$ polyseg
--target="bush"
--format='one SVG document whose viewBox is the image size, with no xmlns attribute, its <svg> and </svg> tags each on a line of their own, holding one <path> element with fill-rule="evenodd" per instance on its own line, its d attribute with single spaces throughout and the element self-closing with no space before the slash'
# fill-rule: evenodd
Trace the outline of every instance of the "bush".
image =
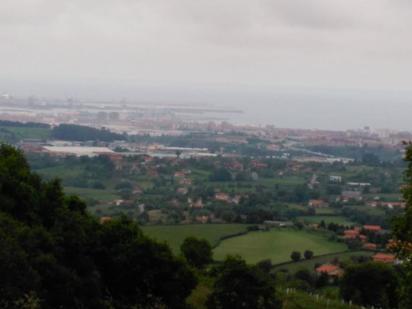
<svg viewBox="0 0 412 309">
<path fill-rule="evenodd" d="M 216 272 L 218 275 L 215 282 L 213 291 L 209 296 L 207 300 L 207 306 L 209 309 L 222 308 L 247 308 L 262 309 L 271 308 L 276 309 L 282 307 L 282 303 L 278 300 L 272 278 L 268 275 L 262 272 L 259 268 L 248 266 L 245 261 L 237 257 L 228 257 Z"/>
<path fill-rule="evenodd" d="M 212 248 L 210 244 L 207 240 L 201 239 L 197 239 L 193 237 L 186 238 L 181 246 L 181 251 L 183 255 L 189 264 L 193 266 L 198 268 L 202 268 L 213 261 L 212 252 Z"/>
<path fill-rule="evenodd" d="M 313 257 L 314 253 L 310 250 L 305 250 L 304 253 L 304 258 L 307 260 L 309 260 Z"/>
<path fill-rule="evenodd" d="M 291 254 L 291 257 L 292 261 L 297 262 L 301 260 L 301 253 L 297 251 L 293 251 Z"/>
</svg>

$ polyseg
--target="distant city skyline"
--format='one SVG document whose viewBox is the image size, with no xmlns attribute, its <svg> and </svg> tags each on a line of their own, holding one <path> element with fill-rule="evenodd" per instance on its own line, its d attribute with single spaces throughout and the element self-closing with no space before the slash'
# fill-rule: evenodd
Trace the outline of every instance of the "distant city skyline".
<svg viewBox="0 0 412 309">
<path fill-rule="evenodd" d="M 41 93 L 10 93 L 21 98 L 32 95 L 49 99 L 65 99 L 74 98 L 86 103 L 90 101 L 138 103 L 148 105 L 171 105 L 192 106 L 200 108 L 219 108 L 235 110 L 241 110 L 242 113 L 225 114 L 217 116 L 235 124 L 270 125 L 283 128 L 321 129 L 336 130 L 358 129 L 368 126 L 374 129 L 388 129 L 412 132 L 412 125 L 410 119 L 412 112 L 411 95 L 407 93 L 373 92 L 357 91 L 353 90 L 329 91 L 318 89 L 302 89 L 294 91 L 290 89 L 279 89 L 271 91 L 252 91 L 246 87 L 241 90 L 235 90 L 209 87 L 159 88 L 154 87 L 127 89 L 123 87 L 117 96 L 106 93 L 105 87 L 97 88 L 89 87 L 85 93 L 74 88 L 70 88 L 76 95 L 61 96 L 58 92 L 50 96 L 46 96 Z M 206 96 L 210 100 L 205 100 Z"/>
<path fill-rule="evenodd" d="M 71 1 L 41 0 L 16 0 L 0 2 L 0 92 L 53 97 L 66 97 L 143 100 L 167 102 L 172 101 L 239 107 L 247 112 L 244 120 L 256 123 L 295 127 L 341 129 L 365 126 L 412 130 L 408 117 L 412 112 L 411 78 L 412 64 L 412 41 L 409 36 L 412 25 L 412 2 L 407 0 L 223 0 L 219 1 L 209 0 L 137 0 L 75 0 Z"/>
</svg>

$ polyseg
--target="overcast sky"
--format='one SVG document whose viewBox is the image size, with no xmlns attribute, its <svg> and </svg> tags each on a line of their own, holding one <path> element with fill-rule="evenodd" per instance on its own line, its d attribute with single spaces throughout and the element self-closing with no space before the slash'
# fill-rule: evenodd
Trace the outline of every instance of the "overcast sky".
<svg viewBox="0 0 412 309">
<path fill-rule="evenodd" d="M 63 95 L 89 95 L 88 88 L 96 92 L 110 90 L 114 96 L 121 97 L 124 89 L 146 87 L 160 89 L 182 89 L 193 87 L 227 88 L 235 92 L 246 88 L 258 91 L 269 91 L 275 88 L 300 89 L 366 89 L 370 91 L 409 91 L 412 79 L 412 1 L 408 0 L 69 0 L 1 0 L 0 5 L 0 91 L 38 92 L 43 95 L 56 94 L 61 91 Z"/>
</svg>

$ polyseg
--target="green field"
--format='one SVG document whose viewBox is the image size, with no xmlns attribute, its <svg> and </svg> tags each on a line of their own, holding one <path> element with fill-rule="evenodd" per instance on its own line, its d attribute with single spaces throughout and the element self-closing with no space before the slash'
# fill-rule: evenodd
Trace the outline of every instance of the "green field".
<svg viewBox="0 0 412 309">
<path fill-rule="evenodd" d="M 344 225 L 354 225 L 354 223 L 352 222 L 347 218 L 343 216 L 302 216 L 297 218 L 297 219 L 310 224 L 313 223 L 319 223 L 323 220 L 326 224 L 333 223 Z"/>
<path fill-rule="evenodd" d="M 361 309 L 361 307 L 351 304 L 342 302 L 338 297 L 338 291 L 330 293 L 318 290 L 319 294 L 314 295 L 298 290 L 287 290 L 284 288 L 277 288 L 277 296 L 282 300 L 283 304 L 282 309 L 317 309 L 321 308 L 336 309 Z M 212 289 L 209 284 L 205 284 L 201 282 L 192 292 L 192 294 L 188 297 L 187 302 L 189 304 L 194 308 L 203 309 L 207 308 L 206 304 L 207 296 L 211 293 Z"/>
<path fill-rule="evenodd" d="M 238 182 L 234 181 L 233 182 L 225 181 L 213 181 L 205 180 L 208 184 L 213 186 L 218 187 L 223 190 L 228 190 L 235 187 L 237 192 L 243 192 L 254 191 L 256 186 L 264 186 L 269 187 L 277 185 L 292 186 L 301 185 L 305 183 L 305 179 L 303 177 L 293 176 L 288 177 L 278 178 L 260 178 L 255 181 L 242 181 Z"/>
<path fill-rule="evenodd" d="M 24 139 L 46 139 L 50 137 L 51 130 L 47 128 L 43 128 L 19 127 L 11 127 L 8 126 L 4 127 L 0 127 L 14 134 L 19 140 Z"/>
<path fill-rule="evenodd" d="M 69 168 L 63 165 L 57 165 L 59 166 L 54 166 L 45 168 L 37 169 L 34 171 L 36 172 L 43 177 L 47 179 L 56 178 L 58 178 L 63 180 L 66 178 L 77 177 L 81 177 L 82 173 L 84 172 L 84 168 L 80 166 L 74 166 Z"/>
<path fill-rule="evenodd" d="M 322 234 L 313 232 L 290 230 L 270 230 L 272 231 L 251 232 L 246 235 L 232 238 L 222 241 L 218 247 L 214 251 L 215 260 L 223 260 L 228 254 L 237 254 L 244 258 L 248 263 L 255 263 L 265 259 L 271 259 L 272 263 L 276 264 L 289 261 L 291 252 L 296 251 L 312 250 L 316 256 L 317 255 L 344 251 L 348 248 L 344 244 L 330 241 Z"/>
<path fill-rule="evenodd" d="M 93 189 L 88 188 L 66 187 L 64 189 L 65 193 L 70 194 L 74 194 L 78 195 L 82 198 L 87 199 L 93 199 L 98 201 L 107 202 L 115 200 L 121 198 L 117 195 L 107 190 Z"/>
<path fill-rule="evenodd" d="M 326 207 L 328 208 L 320 208 L 316 209 L 316 215 L 334 215 L 339 213 L 339 210 L 338 210 L 334 208 Z"/>
<path fill-rule="evenodd" d="M 293 273 L 301 269 L 305 269 L 312 270 L 314 269 L 316 264 L 322 264 L 329 263 L 335 259 L 339 259 L 340 262 L 349 262 L 351 259 L 351 257 L 367 256 L 371 256 L 375 253 L 371 251 L 356 251 L 352 252 L 346 252 L 334 254 L 331 254 L 324 256 L 315 257 L 310 260 L 303 260 L 299 262 L 290 263 L 282 265 L 276 266 L 273 271 L 279 270 L 286 269 L 290 272 Z"/>
<path fill-rule="evenodd" d="M 320 295 L 311 295 L 302 291 L 294 290 L 288 293 L 283 289 L 279 294 L 279 295 L 283 302 L 283 309 L 319 309 L 323 308 L 332 309 L 362 309 L 358 306 L 353 304 L 344 303 L 339 299 L 333 299 Z"/>
<path fill-rule="evenodd" d="M 167 225 L 163 226 L 159 225 L 155 226 L 143 226 L 142 228 L 145 234 L 152 238 L 162 242 L 167 242 L 175 253 L 179 253 L 180 249 L 180 246 L 185 238 L 191 236 L 208 240 L 213 246 L 217 245 L 221 237 L 246 231 L 248 225 L 242 224 L 206 224 L 202 225 L 198 224 L 199 225 Z"/>
<path fill-rule="evenodd" d="M 292 186 L 301 185 L 305 183 L 305 179 L 303 177 L 299 176 L 286 176 L 288 177 L 262 178 L 257 181 L 257 182 L 262 185 L 272 186 L 273 185 L 281 185 Z"/>
</svg>

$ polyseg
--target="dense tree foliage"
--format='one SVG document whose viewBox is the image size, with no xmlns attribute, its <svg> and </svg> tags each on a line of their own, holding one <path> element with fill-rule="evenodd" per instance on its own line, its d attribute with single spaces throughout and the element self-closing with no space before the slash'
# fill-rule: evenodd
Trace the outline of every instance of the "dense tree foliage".
<svg viewBox="0 0 412 309">
<path fill-rule="evenodd" d="M 292 252 L 290 258 L 291 256 L 292 261 L 296 262 L 300 260 L 301 258 L 301 253 L 297 251 L 294 251 Z"/>
<path fill-rule="evenodd" d="M 214 289 L 207 301 L 207 307 L 211 309 L 236 308 L 254 308 L 259 309 L 274 308 L 272 309 L 281 308 L 281 303 L 276 296 L 274 284 L 270 276 L 266 274 L 258 267 L 248 266 L 242 259 L 235 257 L 228 257 L 224 262 L 217 270 L 218 275 L 214 285 Z"/>
<path fill-rule="evenodd" d="M 194 237 L 189 237 L 184 240 L 181 246 L 181 251 L 188 263 L 193 266 L 198 268 L 202 268 L 209 264 L 213 261 L 213 256 L 212 247 L 208 241 L 203 239 L 198 239 Z"/>
<path fill-rule="evenodd" d="M 18 122 L 14 121 L 0 120 L 0 126 L 5 127 L 18 127 L 37 128 L 50 128 L 50 126 L 48 124 L 32 122 Z"/>
<path fill-rule="evenodd" d="M 304 253 L 304 258 L 308 260 L 310 260 L 313 256 L 314 255 L 313 251 L 309 250 L 305 250 Z"/>
<path fill-rule="evenodd" d="M 32 172 L 22 154 L 10 146 L 0 146 L 0 157 L 0 304 L 0 308 L 22 308 L 21 302 L 34 301 L 40 302 L 42 308 L 130 308 L 137 305 L 144 307 L 153 307 L 162 305 L 173 308 L 184 308 L 185 299 L 196 284 L 196 279 L 185 263 L 174 256 L 166 245 L 159 244 L 145 237 L 134 223 L 124 218 L 101 224 L 86 213 L 84 203 L 76 197 L 64 195 L 59 182 L 55 180 L 45 182 Z"/>
<path fill-rule="evenodd" d="M 408 165 L 405 174 L 405 185 L 403 191 L 404 198 L 406 202 L 406 209 L 403 215 L 399 217 L 394 221 L 393 230 L 394 241 L 392 243 L 392 247 L 398 255 L 399 258 L 403 260 L 402 267 L 401 302 L 403 308 L 412 308 L 412 144 L 408 143 L 406 151 L 405 160 Z"/>
<path fill-rule="evenodd" d="M 126 136 L 111 132 L 105 129 L 100 130 L 95 128 L 85 126 L 69 124 L 61 124 L 52 130 L 52 136 L 56 139 L 72 141 L 104 141 L 108 142 L 116 140 L 124 140 Z"/>
<path fill-rule="evenodd" d="M 232 180 L 232 176 L 230 172 L 225 168 L 220 168 L 215 170 L 214 170 L 212 174 L 210 175 L 209 180 L 212 181 L 228 181 Z"/>
<path fill-rule="evenodd" d="M 368 263 L 348 267 L 345 269 L 345 273 L 341 283 L 341 293 L 343 298 L 348 301 L 350 300 L 357 304 L 365 306 L 373 306 L 381 308 L 397 308 L 398 302 L 397 287 L 398 289 L 398 280 L 393 267 L 382 263 Z"/>
</svg>

